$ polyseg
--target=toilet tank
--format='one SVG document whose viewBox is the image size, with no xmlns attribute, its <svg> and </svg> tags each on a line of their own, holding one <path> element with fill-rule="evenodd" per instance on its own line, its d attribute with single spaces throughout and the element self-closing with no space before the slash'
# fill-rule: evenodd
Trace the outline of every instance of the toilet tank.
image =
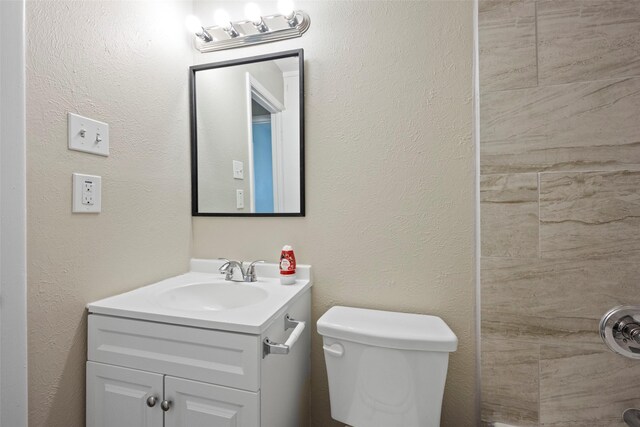
<svg viewBox="0 0 640 427">
<path fill-rule="evenodd" d="M 327 311 L 318 321 L 318 331 L 323 337 L 323 349 L 327 368 L 332 418 L 355 427 L 436 427 L 440 425 L 440 417 L 449 353 L 457 349 L 457 338 L 443 320 L 435 316 L 391 312 L 336 306 Z"/>
</svg>

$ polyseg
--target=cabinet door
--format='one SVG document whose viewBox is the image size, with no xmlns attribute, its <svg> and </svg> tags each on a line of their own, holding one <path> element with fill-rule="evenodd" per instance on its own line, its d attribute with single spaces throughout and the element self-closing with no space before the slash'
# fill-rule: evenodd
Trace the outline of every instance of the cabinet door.
<svg viewBox="0 0 640 427">
<path fill-rule="evenodd" d="M 87 398 L 86 421 L 87 427 L 161 427 L 163 422 L 163 413 L 160 407 L 163 389 L 163 375 L 98 363 L 92 362 L 87 362 Z M 152 407 L 147 403 L 147 399 L 153 396 L 157 397 L 157 402 Z"/>
<path fill-rule="evenodd" d="M 165 399 L 171 402 L 171 407 L 165 414 L 165 427 L 260 427 L 259 392 L 251 392 L 167 376 L 165 376 Z"/>
</svg>

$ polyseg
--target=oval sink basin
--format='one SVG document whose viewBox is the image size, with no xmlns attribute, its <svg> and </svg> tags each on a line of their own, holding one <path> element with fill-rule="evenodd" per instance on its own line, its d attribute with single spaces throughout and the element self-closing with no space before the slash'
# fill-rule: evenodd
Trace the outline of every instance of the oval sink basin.
<svg viewBox="0 0 640 427">
<path fill-rule="evenodd" d="M 269 294 L 264 290 L 254 285 L 250 285 L 239 283 L 196 283 L 167 290 L 158 294 L 159 303 L 166 308 L 182 310 L 197 311 L 201 311 L 205 310 L 216 311 L 226 310 L 255 304 L 266 299 Z"/>
</svg>

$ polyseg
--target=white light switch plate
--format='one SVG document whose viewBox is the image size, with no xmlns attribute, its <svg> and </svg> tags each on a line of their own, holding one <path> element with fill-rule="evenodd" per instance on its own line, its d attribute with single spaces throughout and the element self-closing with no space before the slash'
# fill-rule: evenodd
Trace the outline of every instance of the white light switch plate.
<svg viewBox="0 0 640 427">
<path fill-rule="evenodd" d="M 236 191 L 237 203 L 237 209 L 243 209 L 244 207 L 244 191 L 240 189 L 237 189 Z"/>
<path fill-rule="evenodd" d="M 73 173 L 72 194 L 72 212 L 77 213 L 97 213 L 101 212 L 101 177 L 97 176 Z"/>
<path fill-rule="evenodd" d="M 108 124 L 81 116 L 72 113 L 68 113 L 68 149 L 75 150 L 105 156 L 109 156 L 109 128 Z"/>
<path fill-rule="evenodd" d="M 244 179 L 244 177 L 243 162 L 239 161 L 233 160 L 233 175 L 234 179 Z"/>
</svg>

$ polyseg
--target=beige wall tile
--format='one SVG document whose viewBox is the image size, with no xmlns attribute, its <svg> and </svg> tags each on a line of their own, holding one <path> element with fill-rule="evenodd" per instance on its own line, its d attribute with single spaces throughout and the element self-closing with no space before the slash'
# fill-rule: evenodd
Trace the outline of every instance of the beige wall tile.
<svg viewBox="0 0 640 427">
<path fill-rule="evenodd" d="M 601 342 L 598 331 L 598 320 L 612 307 L 628 302 L 628 296 L 637 294 L 637 279 L 640 275 L 640 265 L 636 262 L 622 262 L 605 259 L 576 259 L 572 260 L 554 259 L 549 260 L 531 259 L 483 258 L 481 268 L 481 324 L 483 337 L 491 338 L 516 339 L 553 344 L 597 344 Z"/>
<path fill-rule="evenodd" d="M 536 47 L 535 2 L 526 0 L 484 0 L 479 2 L 479 13 L 480 87 L 481 91 L 488 91 L 531 87 L 537 85 Z"/>
<path fill-rule="evenodd" d="M 489 175 L 481 176 L 480 190 L 481 204 L 481 244 L 482 256 L 495 257 L 538 257 L 538 179 L 537 174 L 516 174 L 514 175 Z"/>
<path fill-rule="evenodd" d="M 483 339 L 481 344 L 482 350 L 482 375 L 481 380 L 482 410 L 482 421 L 487 423 L 496 422 L 501 422 L 522 427 L 538 425 L 538 399 L 539 395 L 538 380 L 539 345 L 534 343 L 529 343 L 506 340 Z"/>
<path fill-rule="evenodd" d="M 640 365 L 609 351 L 599 338 L 598 319 L 613 306 L 628 303 L 628 295 L 636 295 L 640 253 L 640 65 L 640 0 L 539 0 L 534 6 L 534 35 L 537 39 L 537 66 L 525 67 L 529 3 L 505 0 L 480 0 L 479 12 L 480 50 L 480 133 L 482 258 L 481 262 L 482 398 L 482 423 L 503 422 L 508 424 L 581 427 L 622 426 L 622 410 L 640 405 L 635 378 L 639 377 Z M 523 77 L 532 70 L 536 71 L 537 88 Z M 536 391 L 540 391 L 539 414 L 531 410 L 538 401 L 531 391 Z M 534 172 L 540 172 L 538 187 L 529 187 Z M 538 201 L 532 197 L 539 189 L 539 222 L 534 209 Z M 532 251 L 533 235 L 538 237 L 538 251 Z M 539 362 L 530 354 L 541 350 L 542 354 Z M 511 63 L 501 62 L 509 56 Z"/>
<path fill-rule="evenodd" d="M 637 380 L 640 376 L 640 365 L 637 360 L 628 359 L 611 352 L 603 345 L 594 347 L 584 346 L 542 346 L 540 365 L 540 425 L 545 426 L 555 426 L 559 427 L 574 426 L 606 427 L 625 426 L 621 416 L 624 410 L 631 407 L 640 407 Z"/>
<path fill-rule="evenodd" d="M 640 171 L 582 172 L 540 173 L 540 236 L 541 254 L 542 258 L 601 256 L 613 256 L 617 258 L 640 258 L 640 184 Z"/>
<path fill-rule="evenodd" d="M 640 75 L 640 1 L 633 0 L 597 1 L 552 0 L 538 2 L 538 35 L 539 77 L 540 85 L 544 85 Z"/>
<path fill-rule="evenodd" d="M 488 93 L 481 96 L 481 169 L 483 174 L 577 169 L 586 170 L 622 168 L 626 165 L 640 163 L 640 78 L 593 82 Z"/>
</svg>

